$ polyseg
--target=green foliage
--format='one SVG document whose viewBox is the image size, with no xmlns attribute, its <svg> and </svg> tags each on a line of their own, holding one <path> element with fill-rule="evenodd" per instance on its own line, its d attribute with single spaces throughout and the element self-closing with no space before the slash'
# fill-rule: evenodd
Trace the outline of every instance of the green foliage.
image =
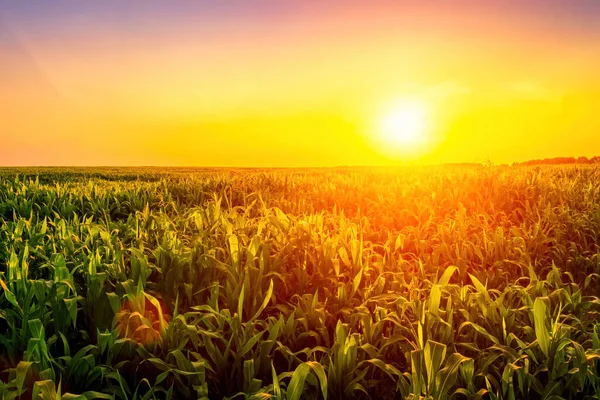
<svg viewBox="0 0 600 400">
<path fill-rule="evenodd" d="M 600 398 L 600 333 L 599 314 L 600 246 L 600 172 L 595 166 L 573 167 L 474 167 L 265 171 L 261 170 L 125 169 L 25 169 L 0 172 L 0 399 L 172 399 L 179 398 L 316 399 L 373 398 L 450 399 L 511 399 Z"/>
</svg>

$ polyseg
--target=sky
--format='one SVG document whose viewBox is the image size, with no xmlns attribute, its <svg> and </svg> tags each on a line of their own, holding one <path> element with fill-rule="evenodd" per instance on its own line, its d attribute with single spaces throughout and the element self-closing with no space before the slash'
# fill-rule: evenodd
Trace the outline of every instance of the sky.
<svg viewBox="0 0 600 400">
<path fill-rule="evenodd" d="M 600 0 L 539 0 L 301 1 L 261 0 L 130 1 L 0 0 L 0 165 L 64 165 L 286 167 L 464 162 L 508 163 L 550 156 L 600 156 Z M 425 111 L 417 135 L 423 139 L 421 145 L 380 141 L 382 121 L 403 113 L 404 104 L 419 104 Z"/>
</svg>

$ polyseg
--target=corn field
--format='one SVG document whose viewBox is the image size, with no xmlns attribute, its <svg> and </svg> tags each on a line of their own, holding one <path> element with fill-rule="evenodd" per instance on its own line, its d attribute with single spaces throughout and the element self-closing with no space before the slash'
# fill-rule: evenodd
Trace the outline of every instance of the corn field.
<svg viewBox="0 0 600 400">
<path fill-rule="evenodd" d="M 0 169 L 0 399 L 190 399 L 600 399 L 600 168 L 594 166 L 526 167 L 351 168 L 300 170 L 86 169 Z"/>
</svg>

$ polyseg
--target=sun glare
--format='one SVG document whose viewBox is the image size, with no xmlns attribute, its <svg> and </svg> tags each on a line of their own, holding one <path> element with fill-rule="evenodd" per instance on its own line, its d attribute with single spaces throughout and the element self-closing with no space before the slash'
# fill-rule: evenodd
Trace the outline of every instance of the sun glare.
<svg viewBox="0 0 600 400">
<path fill-rule="evenodd" d="M 371 138 L 373 143 L 377 150 L 391 157 L 412 158 L 418 157 L 427 150 L 427 144 L 431 142 L 430 122 L 431 118 L 429 108 L 425 102 L 417 100 L 405 100 L 394 104 L 385 110 L 378 119 Z"/>
<path fill-rule="evenodd" d="M 415 103 L 405 105 L 394 110 L 383 118 L 381 122 L 381 132 L 382 138 L 391 145 L 408 146 L 413 146 L 424 139 L 426 116 L 425 108 L 421 104 Z"/>
</svg>

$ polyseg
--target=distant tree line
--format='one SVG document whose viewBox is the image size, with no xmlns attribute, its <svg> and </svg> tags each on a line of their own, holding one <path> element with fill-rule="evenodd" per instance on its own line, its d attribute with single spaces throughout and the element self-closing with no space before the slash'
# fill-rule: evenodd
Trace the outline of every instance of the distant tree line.
<svg viewBox="0 0 600 400">
<path fill-rule="evenodd" d="M 552 165 L 557 164 L 600 164 L 600 156 L 597 156 L 590 158 L 584 156 L 580 157 L 560 157 L 540 159 L 535 159 L 519 163 L 521 165 L 533 165 L 548 164 Z"/>
</svg>

